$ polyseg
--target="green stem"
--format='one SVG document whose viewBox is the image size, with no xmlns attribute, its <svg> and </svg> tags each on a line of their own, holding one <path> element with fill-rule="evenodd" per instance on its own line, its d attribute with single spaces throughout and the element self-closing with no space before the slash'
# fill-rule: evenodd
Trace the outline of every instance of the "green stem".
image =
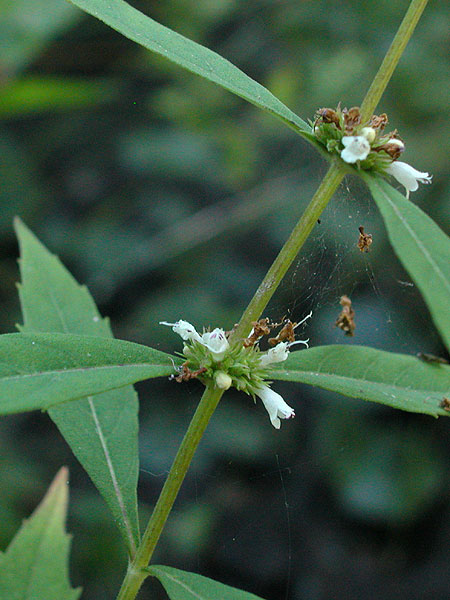
<svg viewBox="0 0 450 600">
<path fill-rule="evenodd" d="M 117 600 L 134 600 L 147 574 L 146 569 L 199 443 L 223 393 L 212 385 L 207 386 L 182 442 L 149 522 L 134 560 L 130 563 Z M 349 166 L 336 157 L 333 162 L 311 201 L 250 302 L 229 341 L 234 341 L 246 336 L 251 328 L 251 323 L 259 318 L 322 213 L 346 173 L 350 171 Z M 427 0 L 412 0 L 409 8 L 381 66 L 361 106 L 363 121 L 369 119 L 377 105 L 427 3 Z"/>
<path fill-rule="evenodd" d="M 360 108 L 361 116 L 361 122 L 367 122 L 370 118 L 379 102 L 408 42 L 411 37 L 418 22 L 429 0 L 412 0 L 399 28 L 387 53 L 372 83 Z"/>
<path fill-rule="evenodd" d="M 193 457 L 210 419 L 215 410 L 224 391 L 211 385 L 206 387 L 186 433 L 179 448 L 168 476 L 148 524 L 135 558 L 129 567 L 118 596 L 116 600 L 134 600 L 144 580 L 149 574 L 144 570 L 148 565 L 164 526 Z"/>
<path fill-rule="evenodd" d="M 330 167 L 315 194 L 281 250 L 266 275 L 242 316 L 237 327 L 230 338 L 230 343 L 247 336 L 252 327 L 251 323 L 258 319 L 273 295 L 282 279 L 299 252 L 326 206 L 348 170 L 347 166 L 341 160 L 336 160 Z"/>
</svg>

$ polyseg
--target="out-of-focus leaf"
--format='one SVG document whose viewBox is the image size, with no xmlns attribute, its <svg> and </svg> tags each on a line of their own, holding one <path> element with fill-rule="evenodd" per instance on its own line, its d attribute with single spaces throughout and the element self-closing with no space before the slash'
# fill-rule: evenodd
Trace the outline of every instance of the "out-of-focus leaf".
<svg viewBox="0 0 450 600">
<path fill-rule="evenodd" d="M 76 402 L 50 408 L 49 414 L 107 502 L 131 551 L 138 542 L 139 534 L 136 491 L 139 470 L 138 457 L 138 400 L 134 388 L 130 387 L 96 396 L 81 399 Z M 86 287 L 80 286 L 57 258 L 50 253 L 20 220 L 16 218 L 15 225 L 21 252 L 20 266 L 22 281 L 19 288 L 24 324 L 20 329 L 25 333 L 44 332 L 77 333 L 111 338 L 112 334 L 107 320 L 102 319 Z"/>
<path fill-rule="evenodd" d="M 206 577 L 196 574 L 165 566 L 153 565 L 148 568 L 148 571 L 160 581 L 171 600 L 217 600 L 221 599 L 226 600 L 263 600 L 255 595 L 223 584 Z"/>
<path fill-rule="evenodd" d="M 283 120 L 287 124 L 300 133 L 310 135 L 311 129 L 305 122 L 288 108 L 263 86 L 252 79 L 231 63 L 216 53 L 158 23 L 121 0 L 71 0 L 74 4 L 102 21 L 128 38 L 176 63 L 185 68 L 219 85 Z"/>
<path fill-rule="evenodd" d="M 450 351 L 450 239 L 437 225 L 433 220 L 380 177 L 374 177 L 364 173 L 364 178 L 376 202 L 386 224 L 391 244 L 403 265 L 419 288 L 426 302 L 434 321 Z"/>
<path fill-rule="evenodd" d="M 74 109 L 94 105 L 108 101 L 117 96 L 117 89 L 111 81 L 88 81 L 63 78 L 31 77 L 16 81 L 0 92 L 0 116 L 9 118 L 37 112 Z"/>
<path fill-rule="evenodd" d="M 30 2 L 26 0 L 0 0 L 0 35 L 2 51 L 1 58 L 2 71 L 8 75 L 14 75 L 28 65 L 54 36 L 73 23 L 78 17 L 77 13 L 69 3 L 59 0 L 34 0 Z"/>
<path fill-rule="evenodd" d="M 344 395 L 385 404 L 402 410 L 427 414 L 434 416 L 445 415 L 450 416 L 450 413 L 440 406 L 443 399 L 450 391 L 450 366 L 441 364 L 428 364 L 415 357 L 382 351 L 362 346 L 351 346 L 329 345 L 291 353 L 287 360 L 274 366 L 270 374 L 271 379 L 300 382 L 313 385 L 340 393 Z"/>
<path fill-rule="evenodd" d="M 64 530 L 67 511 L 68 495 L 67 479 L 69 474 L 66 468 L 61 468 L 42 501 L 29 520 L 25 521 L 4 554 L 0 552 L 0 598 L 7 600 L 77 600 L 81 594 L 81 589 L 72 589 L 69 582 L 68 563 L 70 544 L 70 537 Z"/>
<path fill-rule="evenodd" d="M 0 183 L 0 235 L 11 235 L 11 222 L 15 215 L 19 213 L 26 217 L 44 202 L 45 197 L 42 188 L 32 157 L 23 152 L 17 138 L 0 132 Z"/>
<path fill-rule="evenodd" d="M 0 414 L 9 414 L 38 409 L 46 410 L 61 403 L 119 388 L 138 381 L 150 378 L 171 375 L 174 371 L 174 365 L 182 361 L 167 354 L 148 347 L 125 341 L 99 337 L 55 333 L 25 334 L 20 333 L 0 335 Z M 118 418 L 116 414 L 115 424 L 117 428 Z"/>
</svg>

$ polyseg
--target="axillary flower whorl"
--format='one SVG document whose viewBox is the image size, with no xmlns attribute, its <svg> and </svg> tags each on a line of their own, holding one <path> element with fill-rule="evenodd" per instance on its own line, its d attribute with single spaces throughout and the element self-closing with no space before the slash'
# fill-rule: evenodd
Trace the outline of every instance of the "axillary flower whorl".
<svg viewBox="0 0 450 600">
<path fill-rule="evenodd" d="M 359 169 L 377 172 L 395 177 L 406 189 L 406 196 L 409 197 L 409 193 L 418 189 L 418 183 L 431 183 L 432 176 L 425 172 L 420 172 L 408 164 L 397 160 L 405 150 L 405 145 L 396 130 L 386 134 L 384 129 L 388 122 L 387 114 L 373 115 L 368 123 L 362 123 L 359 108 L 341 108 L 339 104 L 336 109 L 322 108 L 316 112 L 314 121 L 310 122 L 315 136 L 320 143 L 324 145 L 329 152 L 338 154 L 344 162 L 351 164 Z"/>
<path fill-rule="evenodd" d="M 254 323 L 249 337 L 231 345 L 228 340 L 230 333 L 219 328 L 199 334 L 193 325 L 181 319 L 173 323 L 161 322 L 160 324 L 168 326 L 184 340 L 182 355 L 186 360 L 171 378 L 181 382 L 196 378 L 205 383 L 212 381 L 217 388 L 224 390 L 233 387 L 250 395 L 261 399 L 275 428 L 280 429 L 281 420 L 295 417 L 294 411 L 277 392 L 273 391 L 266 380 L 270 374 L 271 365 L 281 362 L 287 359 L 291 347 L 295 344 L 308 345 L 308 340 L 295 340 L 295 328 L 311 317 L 311 313 L 299 323 L 293 323 L 286 321 L 281 324 L 271 324 L 267 318 Z M 284 325 L 277 336 L 268 340 L 270 347 L 267 351 L 260 351 L 259 342 L 261 338 L 270 334 L 272 329 Z"/>
</svg>

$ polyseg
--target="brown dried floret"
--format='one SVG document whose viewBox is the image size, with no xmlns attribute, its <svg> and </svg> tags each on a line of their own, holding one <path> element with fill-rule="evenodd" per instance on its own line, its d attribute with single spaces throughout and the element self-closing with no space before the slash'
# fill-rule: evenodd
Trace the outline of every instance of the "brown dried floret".
<svg viewBox="0 0 450 600">
<path fill-rule="evenodd" d="M 336 321 L 335 325 L 344 331 L 347 336 L 353 336 L 356 326 L 354 321 L 355 311 L 353 310 L 351 301 L 349 297 L 345 295 L 343 295 L 340 300 L 340 303 L 342 307 L 342 311 Z"/>
<path fill-rule="evenodd" d="M 254 345 L 262 336 L 270 334 L 271 330 L 270 322 L 268 318 L 264 318 L 257 321 L 252 322 L 253 329 L 249 337 L 243 341 L 243 346 L 247 348 Z"/>
<path fill-rule="evenodd" d="M 381 115 L 377 116 L 378 115 L 373 115 L 370 121 L 370 126 L 381 131 L 382 131 L 387 124 L 388 122 L 388 118 L 386 113 L 382 113 Z"/>
<path fill-rule="evenodd" d="M 357 245 L 361 252 L 369 252 L 370 245 L 373 243 L 372 234 L 366 234 L 364 231 L 364 227 L 360 225 L 359 230 L 360 233 Z"/>
<path fill-rule="evenodd" d="M 336 111 L 330 108 L 321 108 L 316 111 L 316 120 L 315 124 L 317 124 L 319 121 L 323 123 L 333 123 L 340 129 L 339 115 Z"/>
<path fill-rule="evenodd" d="M 207 371 L 207 367 L 203 367 L 195 371 L 191 371 L 188 367 L 188 361 L 181 366 L 179 374 L 176 376 L 172 376 L 173 379 L 179 383 L 190 380 L 197 377 Z"/>
<path fill-rule="evenodd" d="M 285 323 L 283 327 L 277 335 L 276 337 L 271 338 L 267 339 L 270 346 L 274 346 L 281 342 L 287 341 L 290 342 L 295 342 L 295 327 L 298 323 L 293 323 L 288 319 Z"/>
<path fill-rule="evenodd" d="M 359 107 L 353 107 L 349 109 L 343 109 L 344 125 L 346 134 L 351 134 L 354 128 L 361 124 L 361 117 Z"/>
</svg>

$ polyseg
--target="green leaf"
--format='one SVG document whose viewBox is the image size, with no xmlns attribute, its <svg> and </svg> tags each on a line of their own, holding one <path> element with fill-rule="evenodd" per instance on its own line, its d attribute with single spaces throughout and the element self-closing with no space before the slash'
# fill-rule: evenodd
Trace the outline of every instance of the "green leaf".
<svg viewBox="0 0 450 600">
<path fill-rule="evenodd" d="M 280 118 L 293 129 L 309 138 L 311 134 L 311 128 L 264 87 L 252 79 L 231 63 L 214 52 L 158 23 L 134 8 L 122 0 L 71 0 L 72 3 L 99 19 L 128 38 L 150 50 L 159 54 L 187 69 L 221 86 L 255 105 Z"/>
<path fill-rule="evenodd" d="M 436 224 L 433 220 L 380 177 L 375 177 L 368 174 L 363 174 L 363 178 L 366 182 L 381 213 L 386 225 L 390 241 L 401 262 L 420 290 L 431 313 L 433 319 L 449 351 L 450 349 L 450 239 Z"/>
<path fill-rule="evenodd" d="M 84 398 L 72 403 L 50 408 L 49 414 L 109 506 L 131 552 L 138 542 L 139 534 L 136 490 L 139 471 L 138 446 L 138 400 L 132 386 L 93 397 Z M 20 220 L 16 219 L 15 226 L 19 241 L 21 253 L 20 265 L 22 282 L 19 288 L 24 324 L 20 329 L 25 333 L 44 332 L 79 333 L 89 335 L 112 337 L 108 321 L 101 318 L 93 300 L 86 288 L 79 285 L 58 259 L 48 251 Z"/>
<path fill-rule="evenodd" d="M 81 594 L 81 589 L 72 589 L 69 582 L 68 562 L 70 545 L 70 536 L 66 534 L 64 529 L 67 511 L 68 495 L 68 488 L 67 484 L 68 474 L 67 468 L 61 468 L 42 501 L 29 519 L 24 521 L 5 553 L 0 553 L 0 598 L 7 600 L 77 600 Z"/>
<path fill-rule="evenodd" d="M 291 353 L 285 362 L 274 365 L 270 373 L 270 379 L 300 382 L 313 385 L 340 393 L 348 396 L 381 403 L 402 410 L 427 414 L 434 416 L 450 416 L 449 412 L 440 407 L 442 400 L 450 391 L 450 365 L 424 363 L 416 357 L 387 352 L 361 346 L 329 345 Z"/>
<path fill-rule="evenodd" d="M 147 569 L 149 573 L 160 581 L 171 600 L 262 600 L 261 598 L 253 594 L 223 584 L 206 577 L 197 574 L 184 571 L 170 567 L 157 565 L 152 565 Z"/>
<path fill-rule="evenodd" d="M 0 414 L 7 414 L 39 409 L 46 410 L 61 403 L 112 390 L 149 378 L 169 375 L 173 373 L 175 364 L 180 364 L 180 360 L 148 347 L 120 340 L 106 338 L 66 334 L 19 334 L 0 335 Z M 117 412 L 115 422 L 116 428 L 121 416 Z M 106 407 L 110 398 L 105 398 Z M 113 398 L 110 405 L 114 407 Z M 81 413 L 79 419 L 86 415 Z"/>
</svg>

